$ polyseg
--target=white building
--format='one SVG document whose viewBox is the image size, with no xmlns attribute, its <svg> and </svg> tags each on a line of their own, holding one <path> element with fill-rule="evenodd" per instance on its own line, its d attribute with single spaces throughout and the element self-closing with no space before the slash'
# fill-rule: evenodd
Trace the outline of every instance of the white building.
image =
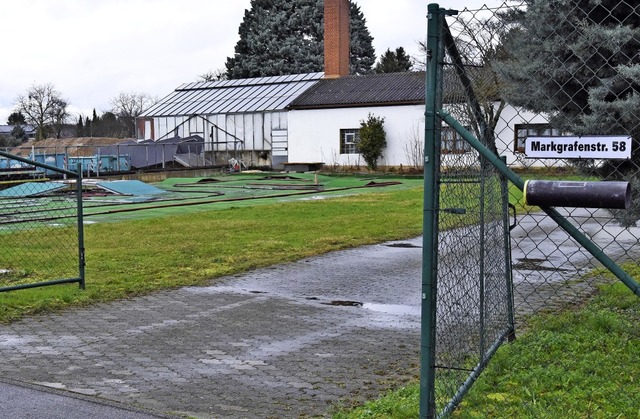
<svg viewBox="0 0 640 419">
<path fill-rule="evenodd" d="M 359 137 L 360 122 L 367 119 L 369 114 L 384 118 L 384 127 L 387 138 L 387 146 L 379 163 L 382 166 L 409 166 L 414 164 L 408 148 L 411 144 L 419 142 L 422 148 L 424 136 L 424 99 L 425 77 L 424 72 L 406 72 L 360 76 L 352 76 L 321 80 L 293 101 L 289 107 L 289 162 L 321 162 L 333 166 L 355 166 L 365 164 L 356 150 L 356 143 Z"/>
<path fill-rule="evenodd" d="M 424 144 L 425 79 L 424 72 L 412 72 L 349 76 L 349 29 L 348 22 L 349 4 L 347 0 L 325 0 L 325 72 L 270 77 L 184 84 L 141 115 L 137 122 L 138 138 L 156 140 L 179 136 L 183 138 L 197 135 L 204 138 L 206 158 L 220 165 L 230 157 L 242 159 L 247 166 L 270 166 L 275 169 L 283 169 L 285 163 L 322 163 L 333 166 L 357 166 L 365 164 L 356 150 L 360 124 L 370 114 L 383 118 L 388 144 L 378 165 L 385 166 L 421 167 Z M 536 164 L 522 158 L 521 149 L 525 135 L 551 135 L 552 131 L 543 117 L 519 110 L 507 105 L 495 129 L 498 153 L 507 157 L 508 164 Z M 461 137 L 451 130 L 444 127 L 442 138 L 443 163 L 464 153 L 473 159 L 474 153 Z M 444 97 L 452 96 L 447 91 L 462 90 L 456 77 L 453 87 L 445 87 Z M 460 104 L 467 100 L 454 91 Z"/>
<path fill-rule="evenodd" d="M 425 76 L 422 71 L 328 78 L 323 78 L 323 73 L 316 73 L 211 82 L 190 83 L 181 86 L 144 113 L 138 120 L 138 137 L 142 139 L 161 140 L 176 136 L 184 138 L 197 135 L 205 139 L 205 151 L 209 160 L 224 164 L 229 157 L 242 158 L 246 165 L 265 166 L 282 169 L 287 162 L 323 163 L 330 166 L 358 167 L 366 164 L 356 150 L 360 124 L 369 114 L 384 118 L 387 146 L 379 162 L 380 166 L 421 167 L 424 144 Z M 526 136 L 559 134 L 549 127 L 545 117 L 506 105 L 496 126 L 496 144 L 499 154 L 506 156 L 508 165 L 539 165 L 543 162 L 525 159 L 522 153 Z M 459 160 L 460 154 L 475 154 L 462 138 L 447 127 L 443 127 L 441 152 L 443 162 Z"/>
<path fill-rule="evenodd" d="M 384 118 L 384 126 L 387 137 L 387 146 L 379 162 L 380 166 L 422 167 L 422 151 L 424 147 L 425 95 L 425 72 L 406 72 L 363 76 L 352 76 L 320 80 L 296 99 L 289 106 L 289 152 L 288 157 L 290 162 L 321 162 L 333 166 L 359 166 L 365 164 L 355 147 L 359 134 L 360 122 L 366 119 L 369 114 Z M 560 134 L 550 128 L 546 117 L 507 105 L 503 108 L 495 128 L 496 147 L 499 154 L 506 157 L 508 164 L 513 166 L 551 164 L 524 158 L 524 139 L 530 135 L 542 136 Z M 445 166 L 470 161 L 461 154 L 473 159 L 476 154 L 460 135 L 443 125 L 441 144 L 442 161 Z M 499 102 L 492 104 L 498 110 Z M 460 108 L 452 104 L 451 109 Z M 464 124 L 464 116 L 459 120 Z"/>
</svg>

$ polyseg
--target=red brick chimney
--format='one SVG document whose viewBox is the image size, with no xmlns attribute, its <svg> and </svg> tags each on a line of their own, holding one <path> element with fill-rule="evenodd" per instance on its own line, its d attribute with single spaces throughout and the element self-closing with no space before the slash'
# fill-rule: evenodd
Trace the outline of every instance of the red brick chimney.
<svg viewBox="0 0 640 419">
<path fill-rule="evenodd" d="M 350 11 L 349 0 L 324 0 L 324 64 L 325 78 L 334 78 L 343 77 L 349 75 L 350 35 L 350 18 L 349 13 Z"/>
</svg>

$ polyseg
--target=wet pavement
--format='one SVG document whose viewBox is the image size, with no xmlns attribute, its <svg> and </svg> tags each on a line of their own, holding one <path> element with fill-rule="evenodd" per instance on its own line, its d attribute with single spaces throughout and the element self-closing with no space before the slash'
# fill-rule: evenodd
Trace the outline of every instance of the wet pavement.
<svg viewBox="0 0 640 419">
<path fill-rule="evenodd" d="M 518 323 L 522 325 L 526 316 L 537 312 L 542 308 L 551 309 L 563 307 L 578 303 L 596 290 L 597 285 L 604 280 L 598 276 L 584 277 L 586 273 L 601 265 L 595 258 L 543 213 L 532 213 L 518 218 L 517 226 L 511 231 L 513 274 L 513 280 L 515 285 L 514 302 Z M 560 214 L 564 216 L 598 246 L 617 264 L 640 260 L 640 227 L 622 227 L 614 220 L 606 209 L 557 208 Z"/>
<path fill-rule="evenodd" d="M 118 412 L 96 409 L 94 417 L 145 417 L 143 413 L 206 418 L 237 418 L 328 417 L 336 405 L 372 399 L 391 386 L 396 388 L 419 373 L 419 351 L 422 238 L 350 249 L 217 280 L 210 286 L 181 288 L 141 297 L 25 319 L 9 325 L 0 325 L 0 376 L 10 384 L 0 385 L 0 395 L 26 389 L 22 395 L 2 397 L 0 417 L 49 417 L 48 399 L 58 397 L 58 405 L 72 410 L 86 408 L 84 403 L 105 402 Z M 565 300 L 566 281 L 579 274 L 571 266 L 589 268 L 593 265 L 591 256 L 573 246 L 548 218 L 523 218 L 513 231 L 517 313 L 530 313 L 554 300 Z M 37 412 L 17 416 L 13 401 L 30 397 Z M 582 227 L 605 245 L 612 241 L 592 219 Z M 622 242 L 621 249 L 638 243 L 629 235 L 630 242 Z M 125 406 L 143 411 L 117 410 Z M 49 390 L 36 397 L 38 389 Z M 28 387 L 12 386 L 24 382 Z"/>
<path fill-rule="evenodd" d="M 0 327 L 0 376 L 17 381 L 116 402 L 154 412 L 210 418 L 324 417 L 339 400 L 361 401 L 374 397 L 384 390 L 417 375 L 419 368 L 420 289 L 421 239 L 416 238 L 404 245 L 384 244 L 343 251 L 227 278 L 209 287 L 188 287 L 137 298 L 31 318 Z"/>
</svg>

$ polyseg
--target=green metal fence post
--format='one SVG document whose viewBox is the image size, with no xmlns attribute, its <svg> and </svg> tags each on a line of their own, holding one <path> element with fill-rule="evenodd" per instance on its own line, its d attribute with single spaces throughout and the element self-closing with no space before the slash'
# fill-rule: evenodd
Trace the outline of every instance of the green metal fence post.
<svg viewBox="0 0 640 419">
<path fill-rule="evenodd" d="M 505 251 L 505 275 L 507 295 L 507 314 L 509 323 L 510 333 L 508 337 L 509 342 L 515 340 L 515 321 L 514 300 L 513 285 L 512 262 L 511 236 L 510 231 L 511 229 L 509 217 L 509 190 L 508 181 L 505 175 L 500 172 L 500 179 L 502 195 L 503 212 L 503 216 Z M 507 161 L 505 156 L 501 156 L 501 161 L 506 165 Z M 515 206 L 514 208 L 514 218 L 515 216 Z"/>
<path fill-rule="evenodd" d="M 436 210 L 438 202 L 438 191 L 436 159 L 436 145 L 438 141 L 440 130 L 440 123 L 436 113 L 439 108 L 437 103 L 438 73 L 441 26 L 443 15 L 438 4 L 429 4 L 427 18 L 427 56 L 425 116 L 424 184 L 423 227 L 423 249 L 421 325 L 421 359 L 420 382 L 420 418 L 435 417 L 435 370 L 436 308 L 436 275 L 435 256 L 437 252 L 437 217 Z"/>
<path fill-rule="evenodd" d="M 479 286 L 479 330 L 480 334 L 479 355 L 479 360 L 483 359 L 485 351 L 485 325 L 486 295 L 485 290 L 486 282 L 485 261 L 487 257 L 485 247 L 486 234 L 485 203 L 486 186 L 487 164 L 485 160 L 481 158 L 480 165 L 480 184 L 479 207 L 479 247 L 479 258 L 478 262 L 479 268 L 479 276 L 478 280 Z"/>
<path fill-rule="evenodd" d="M 83 207 L 82 194 L 83 190 L 82 181 L 82 164 L 78 162 L 76 167 L 77 173 L 76 183 L 77 189 L 77 197 L 78 239 L 79 263 L 79 279 L 80 277 L 79 286 L 83 291 L 85 288 L 85 251 L 84 244 L 83 221 Z"/>
</svg>

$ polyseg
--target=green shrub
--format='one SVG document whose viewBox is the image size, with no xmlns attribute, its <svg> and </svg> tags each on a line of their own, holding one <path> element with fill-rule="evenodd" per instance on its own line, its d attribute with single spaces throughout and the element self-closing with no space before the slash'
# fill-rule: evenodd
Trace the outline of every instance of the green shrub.
<svg viewBox="0 0 640 419">
<path fill-rule="evenodd" d="M 367 119 L 360 121 L 360 138 L 357 144 L 358 150 L 367 164 L 368 170 L 376 170 L 378 160 L 382 155 L 382 150 L 387 146 L 386 138 L 386 134 L 384 130 L 384 117 L 377 117 L 369 113 Z"/>
</svg>

